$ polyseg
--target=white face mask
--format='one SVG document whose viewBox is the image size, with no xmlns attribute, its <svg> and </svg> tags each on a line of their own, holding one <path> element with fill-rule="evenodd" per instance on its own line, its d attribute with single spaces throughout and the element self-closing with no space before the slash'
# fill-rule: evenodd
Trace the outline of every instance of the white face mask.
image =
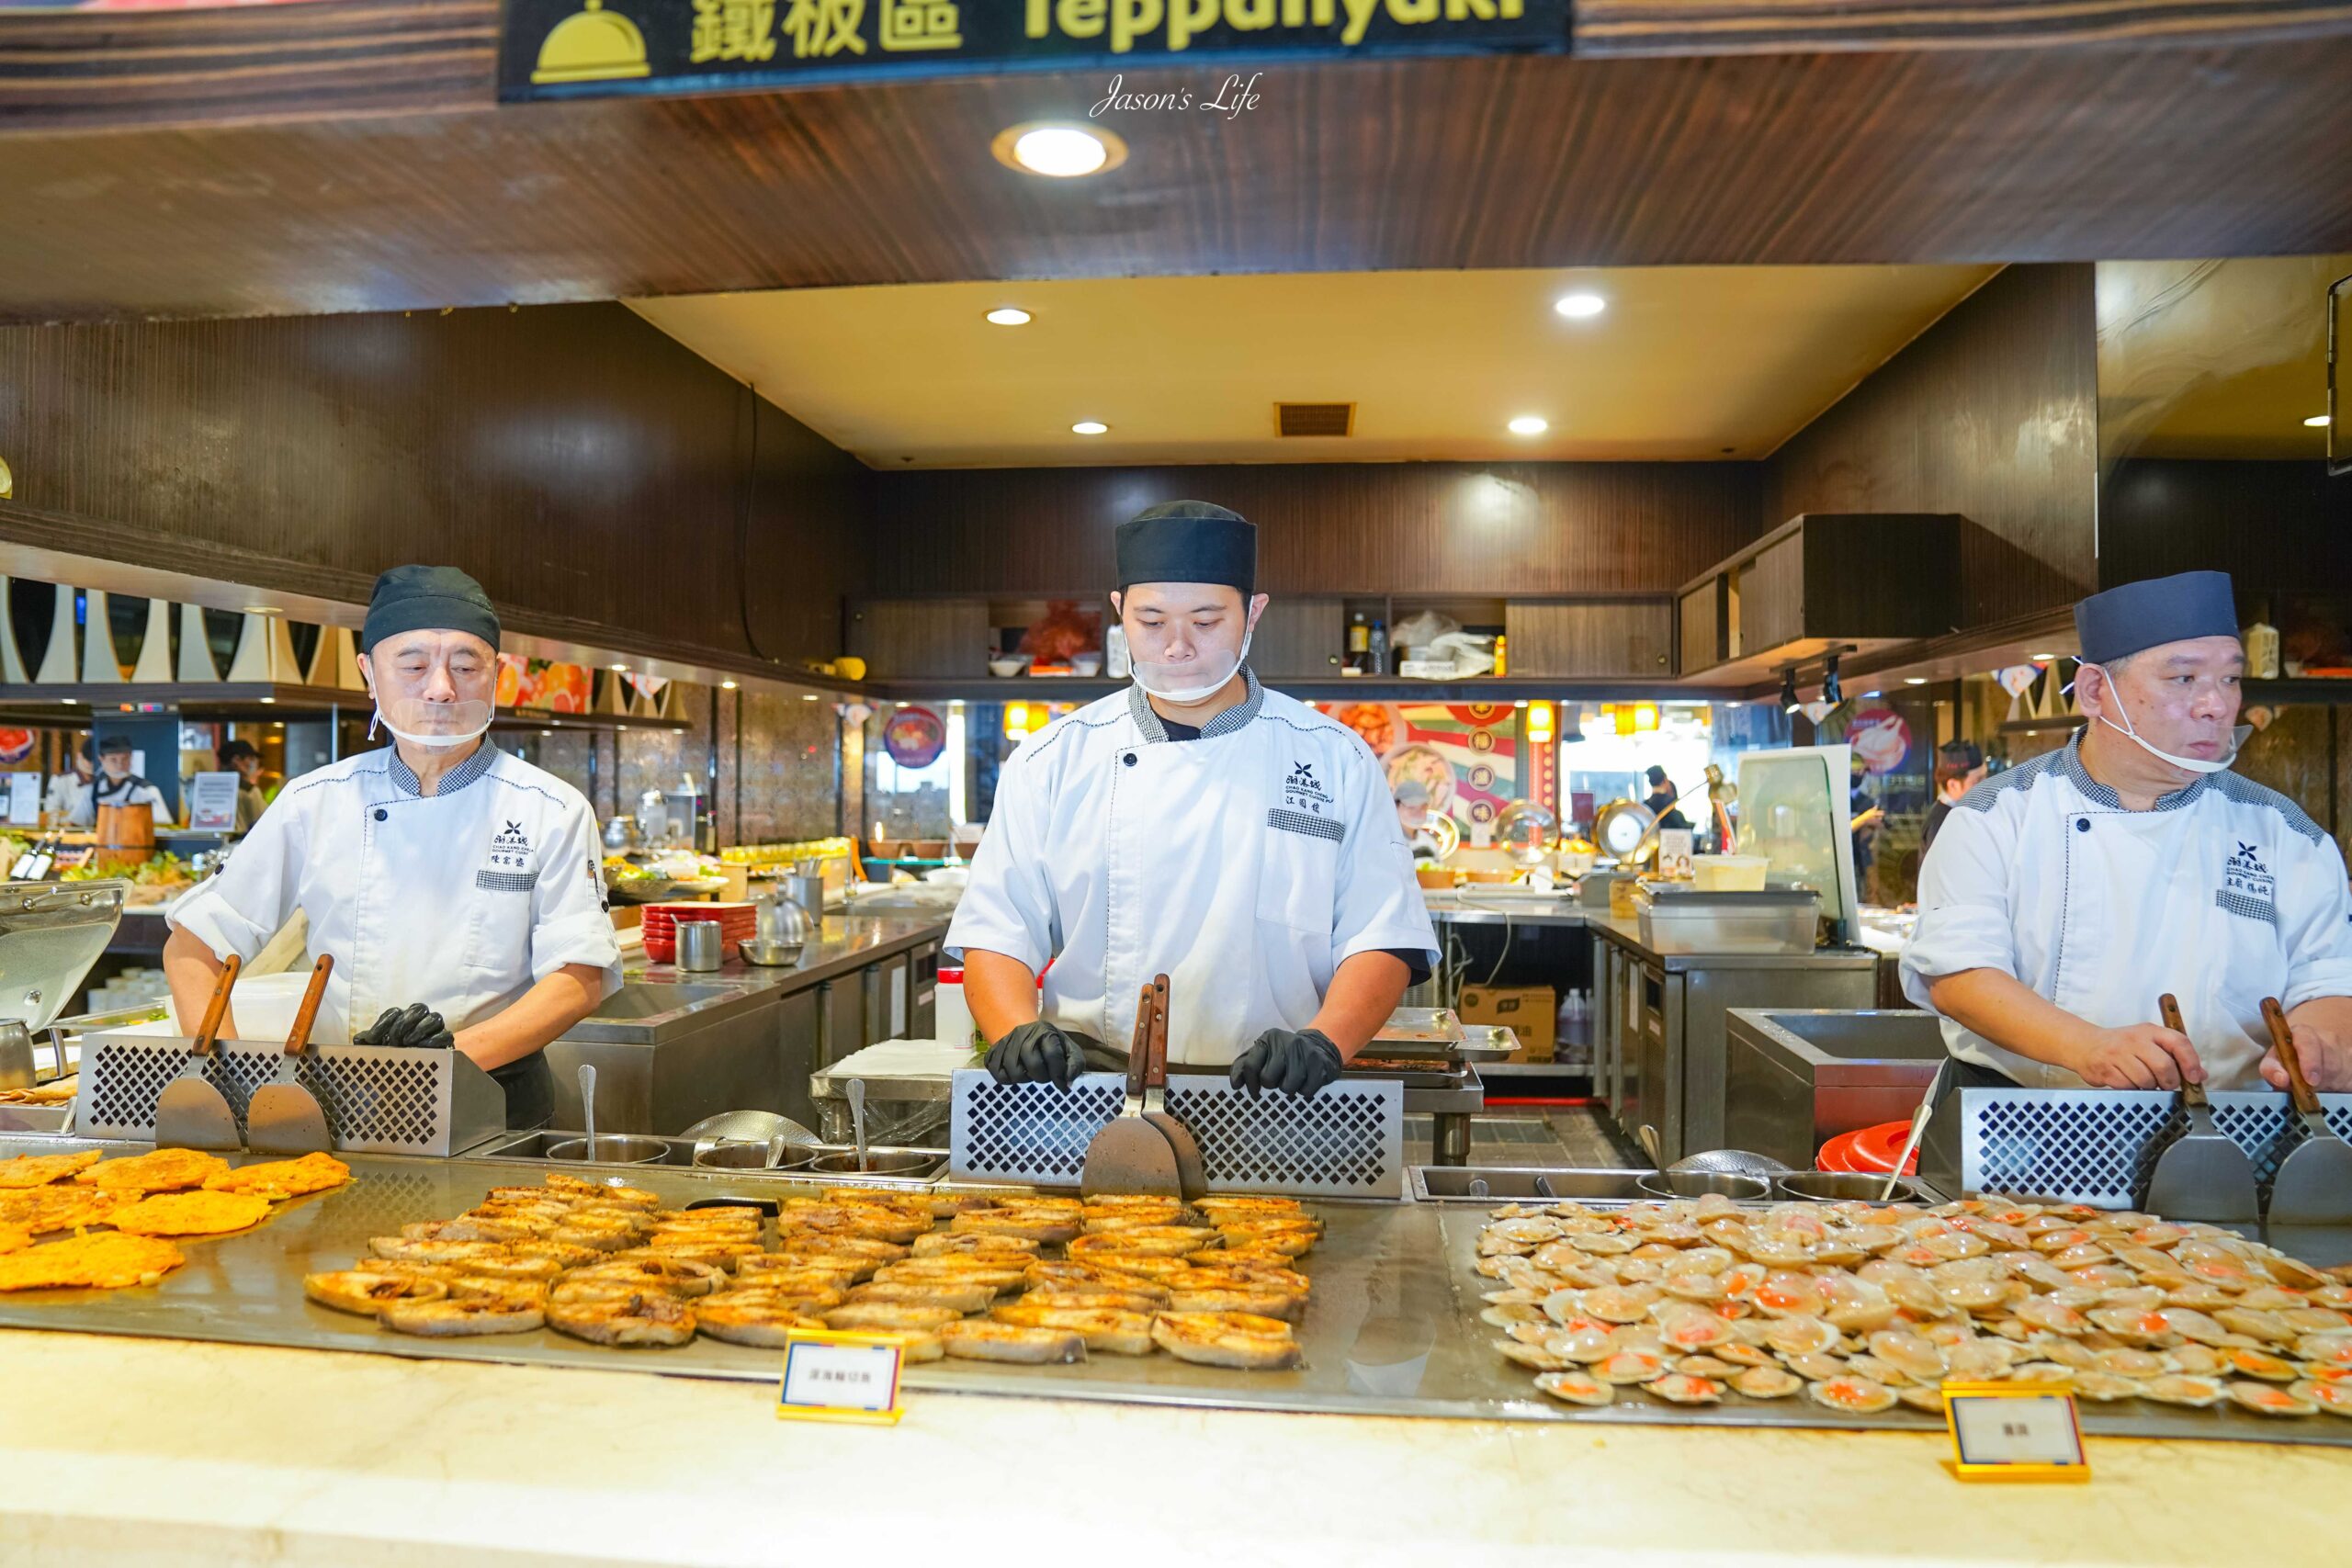
<svg viewBox="0 0 2352 1568">
<path fill-rule="evenodd" d="M 1222 689 L 1240 668 L 1250 649 L 1253 630 L 1246 632 L 1238 651 L 1228 661 L 1170 663 L 1131 659 L 1134 680 L 1149 694 L 1182 706 L 1205 701 Z M 1170 683 L 1205 671 L 1218 671 L 1205 684 L 1179 687 Z"/>
<path fill-rule="evenodd" d="M 2252 726 L 2239 726 L 2234 728 L 2230 752 L 2220 759 L 2207 760 L 2177 755 L 2158 749 L 2138 734 L 2123 706 L 2114 677 L 2101 666 L 2091 666 L 2100 668 L 2107 680 L 2107 689 L 2113 705 L 2124 715 L 2125 723 L 2120 726 L 2102 716 L 2100 721 L 2132 739 L 2146 752 L 2171 766 L 2198 774 L 2210 774 L 2228 770 L 2252 731 Z"/>
<path fill-rule="evenodd" d="M 396 699 L 389 711 L 379 695 L 368 731 L 372 739 L 379 726 L 401 741 L 429 750 L 448 750 L 469 743 L 485 734 L 492 718 L 492 705 L 473 699 L 451 703 L 427 703 L 418 699 Z"/>
</svg>

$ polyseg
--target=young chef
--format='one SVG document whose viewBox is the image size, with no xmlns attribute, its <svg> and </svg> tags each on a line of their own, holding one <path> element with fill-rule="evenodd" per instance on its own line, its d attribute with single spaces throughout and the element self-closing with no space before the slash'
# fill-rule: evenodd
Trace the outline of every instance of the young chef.
<svg viewBox="0 0 2352 1568">
<path fill-rule="evenodd" d="M 1268 601 L 1254 591 L 1256 529 L 1233 512 L 1200 502 L 1154 506 L 1118 529 L 1113 601 L 1132 653 L 1135 685 L 1048 725 L 1003 763 L 992 814 L 945 944 L 963 957 L 967 995 L 998 1081 L 1071 1080 L 1089 1044 L 1130 1043 L 1140 988 L 1161 972 L 1170 976 L 1170 1061 L 1227 1069 L 1234 1085 L 1310 1094 L 1332 1081 L 1436 960 L 1435 941 L 1385 777 L 1365 743 L 1344 726 L 1262 686 L 1245 662 L 1251 633 Z"/>
<path fill-rule="evenodd" d="M 1951 811 L 1921 870 L 1918 926 L 1901 963 L 1905 994 L 1938 1013 L 1963 1084 L 2159 1089 L 2177 1087 L 2185 1074 L 2221 1089 L 2285 1085 L 2258 1004 L 2273 996 L 2287 1009 L 2300 1055 L 2315 1086 L 2352 1089 L 2352 952 L 2345 861 L 2335 843 L 2289 799 L 2228 771 L 2244 734 L 2235 730 L 2243 665 L 2230 580 L 2220 572 L 2197 572 L 2120 586 L 2086 600 L 2075 610 L 2082 658 L 2074 688 L 2087 724 L 2066 747 L 1980 783 Z M 2154 1022 L 2164 992 L 2178 998 L 2187 1037 Z"/>
<path fill-rule="evenodd" d="M 496 687 L 497 616 L 479 584 L 455 569 L 410 565 L 379 576 L 360 637 L 360 665 L 392 746 L 363 752 L 289 782 L 219 873 L 172 913 L 164 965 L 180 1017 L 197 1018 L 229 953 L 251 959 L 299 907 L 308 915 L 310 952 L 335 958 L 314 1037 L 324 1043 L 456 1046 L 506 1089 L 510 1127 L 543 1127 L 552 1115 L 552 1079 L 541 1050 L 619 986 L 619 961 L 601 883 L 599 832 L 586 800 L 567 783 L 483 743 Z"/>
<path fill-rule="evenodd" d="M 129 739 L 119 734 L 105 737 L 97 742 L 99 771 L 96 778 L 77 793 L 67 818 L 73 827 L 93 827 L 97 807 L 146 805 L 152 808 L 156 825 L 168 825 L 174 820 L 159 786 L 131 771 L 133 749 Z"/>
</svg>

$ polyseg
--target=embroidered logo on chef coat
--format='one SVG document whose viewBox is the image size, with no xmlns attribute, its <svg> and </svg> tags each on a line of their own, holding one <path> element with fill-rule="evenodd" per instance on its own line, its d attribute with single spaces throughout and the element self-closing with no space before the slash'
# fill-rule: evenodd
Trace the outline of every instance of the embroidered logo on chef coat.
<svg viewBox="0 0 2352 1568">
<path fill-rule="evenodd" d="M 2262 860 L 2261 846 L 2238 840 L 2235 851 L 2225 862 L 2222 885 L 2214 896 L 2217 906 L 2228 912 L 2277 926 L 2278 922 L 2275 901 L 2275 875 Z"/>
<path fill-rule="evenodd" d="M 1295 761 L 1283 785 L 1285 807 L 1295 810 L 1318 814 L 1332 804 L 1332 798 L 1323 788 L 1315 774 L 1312 762 Z"/>
<path fill-rule="evenodd" d="M 502 829 L 492 835 L 486 864 L 477 874 L 477 886 L 484 890 L 526 892 L 535 886 L 537 874 L 536 853 L 521 823 L 506 819 Z"/>
</svg>

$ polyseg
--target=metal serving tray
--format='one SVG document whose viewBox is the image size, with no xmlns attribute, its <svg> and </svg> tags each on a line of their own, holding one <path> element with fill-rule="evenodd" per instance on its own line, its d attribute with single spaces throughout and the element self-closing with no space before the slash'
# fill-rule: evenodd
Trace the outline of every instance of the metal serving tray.
<svg viewBox="0 0 2352 1568">
<path fill-rule="evenodd" d="M 1638 1185 L 1641 1179 L 1657 1174 L 1652 1170 L 1415 1166 L 1410 1172 L 1411 1191 L 1416 1201 L 1476 1204 L 1485 1208 L 1510 1201 L 1629 1202 L 1649 1199 Z M 1546 1191 L 1537 1186 L 1539 1180 L 1551 1190 Z"/>
<path fill-rule="evenodd" d="M 928 1186 L 945 1170 L 945 1151 L 893 1145 L 868 1145 L 868 1156 L 906 1156 L 925 1157 L 929 1164 L 909 1174 L 850 1173 L 812 1173 L 804 1168 L 808 1161 L 831 1156 L 854 1156 L 854 1145 L 790 1145 L 786 1156 L 801 1163 L 772 1172 L 751 1169 L 731 1170 L 725 1173 L 752 1177 L 792 1175 L 820 1179 L 831 1185 L 890 1186 L 919 1190 Z M 492 1141 L 472 1152 L 472 1158 L 573 1169 L 589 1168 L 582 1161 L 548 1159 L 546 1149 L 565 1140 L 583 1138 L 584 1133 L 542 1129 Z M 594 1167 L 597 1170 L 646 1170 L 680 1168 L 708 1170 L 693 1165 L 696 1140 L 665 1136 L 657 1140 L 666 1146 L 662 1158 L 642 1165 Z"/>
</svg>

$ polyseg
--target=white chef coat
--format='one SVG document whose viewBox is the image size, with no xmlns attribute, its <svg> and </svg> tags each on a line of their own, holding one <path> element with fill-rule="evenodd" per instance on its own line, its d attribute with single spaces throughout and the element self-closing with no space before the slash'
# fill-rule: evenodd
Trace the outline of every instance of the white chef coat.
<svg viewBox="0 0 2352 1568">
<path fill-rule="evenodd" d="M 158 786 L 135 773 L 116 782 L 101 771 L 86 784 L 77 782 L 67 810 L 69 826 L 94 827 L 97 807 L 149 806 L 153 810 L 155 824 L 168 827 L 175 820 Z"/>
<path fill-rule="evenodd" d="M 1099 701 L 1045 728 L 1003 763 L 990 818 L 945 942 L 952 957 L 974 948 L 1007 955 L 1045 975 L 1042 1017 L 1124 1051 L 1131 1042 L 1140 989 L 1160 972 L 1170 976 L 1170 1061 L 1222 1067 L 1269 1028 L 1305 1029 L 1313 1020 L 1340 963 L 1363 951 L 1419 950 L 1435 965 L 1436 941 L 1382 768 L 1363 741 L 1346 727 L 1261 685 L 1246 669 L 1247 700 L 1204 725 L 1197 739 L 1173 743 L 1139 687 Z"/>
<path fill-rule="evenodd" d="M 2273 996 L 2290 1010 L 2312 998 L 2352 995 L 2352 906 L 2339 847 L 2291 800 L 2228 771 L 2206 775 L 2143 812 L 2131 811 L 2081 766 L 2078 736 L 2064 748 L 1978 784 L 1950 813 L 1920 870 L 1917 925 L 1900 964 L 1905 995 L 1927 1009 L 1932 979 L 1979 967 L 2007 973 L 2052 1003 L 2101 1028 L 2159 1021 L 2158 996 L 2173 992 L 2212 1089 L 2260 1088 L 2256 1067 L 2270 1041 L 2258 1003 Z M 2036 1088 L 2082 1088 L 2077 1075 L 2013 1054 L 1945 1018 L 1941 1025 L 1950 1054 Z"/>
<path fill-rule="evenodd" d="M 323 1043 L 345 1043 L 388 1008 L 424 1001 L 458 1031 L 496 1014 L 560 966 L 579 963 L 604 970 L 604 995 L 620 985 L 619 956 L 602 884 L 600 840 L 589 805 L 574 787 L 485 743 L 443 777 L 434 796 L 420 795 L 416 777 L 390 747 L 365 752 L 292 780 L 233 850 L 224 869 L 182 900 L 169 918 L 223 958 L 232 953 L 250 960 L 299 908 L 309 916 L 309 953 L 335 959 L 313 1037 Z"/>
</svg>

